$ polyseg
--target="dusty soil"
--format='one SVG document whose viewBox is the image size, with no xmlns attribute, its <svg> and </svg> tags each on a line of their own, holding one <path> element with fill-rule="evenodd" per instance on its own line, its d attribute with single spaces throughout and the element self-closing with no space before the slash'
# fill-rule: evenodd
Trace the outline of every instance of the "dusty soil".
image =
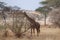
<svg viewBox="0 0 60 40">
<path fill-rule="evenodd" d="M 20 38 L 12 37 L 4 37 L 2 36 L 3 32 L 1 30 L 0 35 L 0 40 L 60 40 L 60 29 L 58 28 L 43 28 L 45 27 L 41 28 L 41 31 L 39 36 L 38 38 L 35 32 L 35 36 L 34 34 L 31 38 L 30 33 L 30 31 L 29 31 L 25 33 L 26 35 Z"/>
</svg>

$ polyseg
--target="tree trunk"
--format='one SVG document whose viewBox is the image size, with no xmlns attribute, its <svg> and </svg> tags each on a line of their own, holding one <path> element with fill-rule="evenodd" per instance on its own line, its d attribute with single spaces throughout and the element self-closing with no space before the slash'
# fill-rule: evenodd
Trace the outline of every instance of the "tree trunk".
<svg viewBox="0 0 60 40">
<path fill-rule="evenodd" d="M 46 12 L 45 14 L 44 24 L 46 27 Z"/>
</svg>

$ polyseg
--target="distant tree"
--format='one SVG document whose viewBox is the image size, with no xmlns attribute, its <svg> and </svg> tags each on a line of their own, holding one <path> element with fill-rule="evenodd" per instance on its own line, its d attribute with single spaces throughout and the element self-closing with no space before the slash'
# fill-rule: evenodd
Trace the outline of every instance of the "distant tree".
<svg viewBox="0 0 60 40">
<path fill-rule="evenodd" d="M 50 20 L 51 24 L 52 22 L 56 27 L 56 25 L 60 27 L 60 8 L 52 10 L 49 14 Z"/>
<path fill-rule="evenodd" d="M 0 2 L 0 10 L 2 11 L 1 16 L 3 17 L 5 25 L 4 23 L 5 27 L 6 25 L 6 18 L 7 16 L 5 12 L 10 11 L 10 8 L 6 6 L 6 3 L 2 2 Z"/>
<path fill-rule="evenodd" d="M 48 12 L 52 10 L 52 9 L 46 6 L 42 7 L 40 7 L 35 10 L 38 11 L 42 13 L 45 17 L 45 19 L 44 23 L 46 26 L 46 18 L 48 14 Z"/>
<path fill-rule="evenodd" d="M 56 8 L 60 7 L 60 0 L 46 0 L 41 2 L 39 3 L 41 3 L 45 6 Z"/>
<path fill-rule="evenodd" d="M 4 8 L 6 4 L 7 3 L 1 2 L 0 3 L 0 8 Z"/>
<path fill-rule="evenodd" d="M 20 7 L 16 6 L 12 7 L 14 10 L 20 10 Z"/>
</svg>

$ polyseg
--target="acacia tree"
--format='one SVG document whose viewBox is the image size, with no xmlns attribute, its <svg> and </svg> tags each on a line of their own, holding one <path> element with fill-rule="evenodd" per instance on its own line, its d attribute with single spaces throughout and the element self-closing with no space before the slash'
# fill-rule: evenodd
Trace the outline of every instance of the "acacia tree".
<svg viewBox="0 0 60 40">
<path fill-rule="evenodd" d="M 9 7 L 5 6 L 2 11 L 2 15 L 5 23 L 6 28 L 7 28 L 6 24 L 6 20 L 7 16 L 5 12 L 7 12 L 11 10 Z"/>
<path fill-rule="evenodd" d="M 6 3 L 2 2 L 0 2 L 0 5 L 1 15 L 4 20 L 4 24 L 6 27 L 6 19 L 7 17 L 6 12 L 10 11 L 10 7 L 6 6 Z"/>
<path fill-rule="evenodd" d="M 46 0 L 50 2 L 47 4 L 55 8 L 60 7 L 60 0 Z"/>
<path fill-rule="evenodd" d="M 40 7 L 35 10 L 41 12 L 44 16 L 44 20 L 45 18 L 44 23 L 46 27 L 46 18 L 48 14 L 49 10 L 50 12 L 51 10 L 52 9 L 46 6 L 42 7 Z"/>
<path fill-rule="evenodd" d="M 60 0 L 46 0 L 41 2 L 39 3 L 41 3 L 45 6 L 52 7 L 52 8 L 56 8 L 60 7 Z"/>
<path fill-rule="evenodd" d="M 52 24 L 53 23 L 59 26 L 60 26 L 59 24 L 60 24 L 59 20 L 60 20 L 59 16 L 60 14 L 59 10 L 60 8 L 60 0 L 46 0 L 39 3 L 42 3 L 42 5 L 46 6 L 52 9 L 52 12 L 49 13 Z M 51 15 L 50 16 L 50 14 L 51 14 Z M 54 21 L 53 22 L 53 20 L 54 20 Z"/>
<path fill-rule="evenodd" d="M 38 11 L 39 11 L 45 15 L 45 25 L 46 23 L 46 17 L 47 15 L 46 14 L 53 9 L 58 8 L 60 7 L 60 0 L 46 0 L 39 3 L 43 5 L 43 7 L 40 7 L 35 10 Z"/>
</svg>

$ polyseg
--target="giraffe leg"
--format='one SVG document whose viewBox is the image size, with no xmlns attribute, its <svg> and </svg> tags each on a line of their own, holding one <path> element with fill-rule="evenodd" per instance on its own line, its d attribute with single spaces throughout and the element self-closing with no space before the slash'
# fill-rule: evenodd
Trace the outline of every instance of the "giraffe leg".
<svg viewBox="0 0 60 40">
<path fill-rule="evenodd" d="M 33 33 L 35 37 L 35 29 L 33 29 Z"/>
<path fill-rule="evenodd" d="M 39 36 L 40 30 L 41 29 L 37 29 L 37 36 Z"/>
<path fill-rule="evenodd" d="M 31 29 L 31 37 L 32 35 L 32 27 Z"/>
</svg>

